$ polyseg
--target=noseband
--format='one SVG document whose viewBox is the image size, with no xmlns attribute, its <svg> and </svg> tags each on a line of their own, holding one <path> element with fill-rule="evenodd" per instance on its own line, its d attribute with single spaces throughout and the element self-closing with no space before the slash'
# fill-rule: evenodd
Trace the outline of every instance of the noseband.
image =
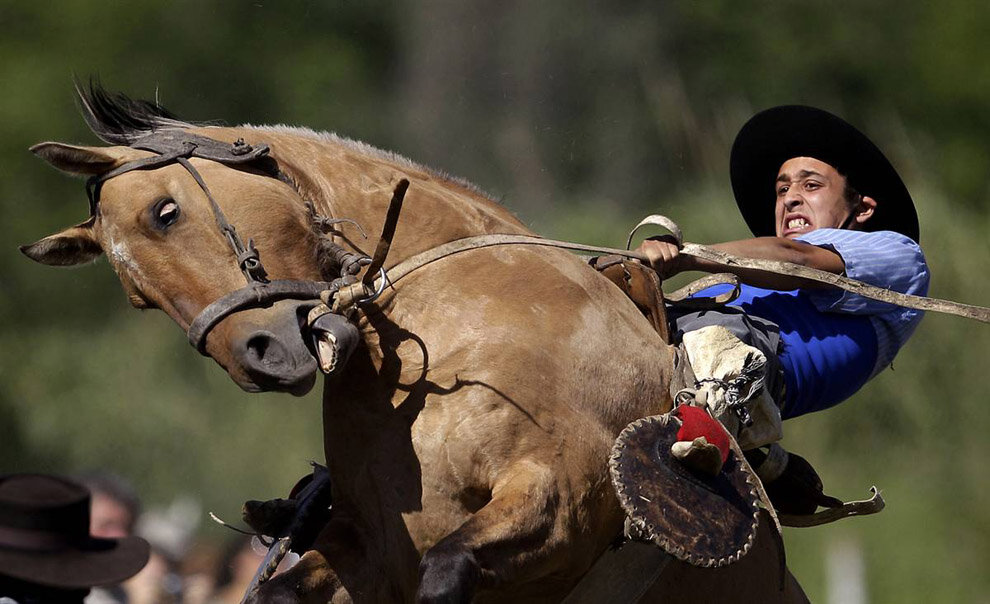
<svg viewBox="0 0 990 604">
<path fill-rule="evenodd" d="M 176 162 L 186 169 L 203 191 L 209 202 L 217 225 L 230 246 L 247 285 L 220 298 L 207 306 L 194 318 L 187 331 L 189 343 L 204 355 L 207 335 L 223 318 L 242 310 L 267 306 L 277 301 L 287 299 L 306 300 L 319 299 L 321 292 L 336 290 L 340 285 L 336 282 L 285 280 L 269 280 L 253 240 L 244 245 L 234 226 L 227 220 L 202 177 L 188 159 L 195 157 L 215 161 L 228 166 L 248 165 L 268 155 L 270 148 L 266 145 L 251 146 L 240 139 L 230 144 L 187 132 L 175 130 L 154 132 L 139 139 L 130 145 L 134 149 L 152 152 L 157 155 L 126 163 L 103 174 L 91 177 L 86 184 L 91 214 L 95 215 L 103 182 L 133 170 L 153 170 Z"/>
</svg>

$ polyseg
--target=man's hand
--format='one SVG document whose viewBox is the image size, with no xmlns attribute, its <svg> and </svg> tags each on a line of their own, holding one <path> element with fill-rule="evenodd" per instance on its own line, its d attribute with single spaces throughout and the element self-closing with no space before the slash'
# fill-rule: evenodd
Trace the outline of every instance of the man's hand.
<svg viewBox="0 0 990 604">
<path fill-rule="evenodd" d="M 687 269 L 685 265 L 689 258 L 681 255 L 676 239 L 669 235 L 646 238 L 636 250 L 648 257 L 650 265 L 662 279 L 667 279 Z"/>
</svg>

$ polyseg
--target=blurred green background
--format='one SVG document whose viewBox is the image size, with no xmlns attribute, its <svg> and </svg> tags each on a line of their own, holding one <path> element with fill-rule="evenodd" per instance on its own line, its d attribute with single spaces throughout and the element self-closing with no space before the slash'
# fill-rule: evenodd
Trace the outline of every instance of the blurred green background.
<svg viewBox="0 0 990 604">
<path fill-rule="evenodd" d="M 306 1 L 36 2 L 1 0 L 0 5 L 0 276 L 0 471 L 111 469 L 133 481 L 151 508 L 188 494 L 227 519 L 236 519 L 242 500 L 282 495 L 321 453 L 318 391 L 306 397 L 243 394 L 216 365 L 190 350 L 183 334 L 162 313 L 131 310 L 107 263 L 60 271 L 31 263 L 15 249 L 87 216 L 82 182 L 58 174 L 26 151 L 43 139 L 96 145 L 73 104 L 72 78 L 99 75 L 108 88 L 159 101 L 185 119 L 301 125 L 354 137 L 472 180 L 544 235 L 618 247 L 640 216 L 659 211 L 679 221 L 690 241 L 711 242 L 748 236 L 732 202 L 726 157 L 734 134 L 753 112 L 775 104 L 806 103 L 834 111 L 865 130 L 898 166 L 918 205 L 934 296 L 990 305 L 990 184 L 990 5 L 960 1 L 778 2 L 699 1 L 627 2 Z M 853 399 L 833 410 L 787 423 L 785 445 L 815 462 L 832 494 L 847 499 L 864 498 L 870 485 L 879 485 L 889 504 L 882 514 L 822 528 L 787 530 L 788 562 L 814 602 L 841 602 L 843 590 L 862 586 L 870 602 L 990 602 L 990 454 L 988 394 L 990 326 L 932 314 L 894 364 Z M 200 528 L 207 539 L 227 536 L 212 524 Z"/>
</svg>

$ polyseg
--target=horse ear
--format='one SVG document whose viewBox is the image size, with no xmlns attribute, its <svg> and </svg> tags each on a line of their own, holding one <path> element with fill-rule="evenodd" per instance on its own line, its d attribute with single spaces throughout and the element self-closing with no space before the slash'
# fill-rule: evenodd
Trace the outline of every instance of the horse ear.
<svg viewBox="0 0 990 604">
<path fill-rule="evenodd" d="M 69 266 L 81 264 L 93 261 L 102 253 L 102 249 L 93 233 L 94 218 L 91 218 L 85 222 L 44 238 L 32 244 L 21 246 L 20 251 L 33 260 L 43 264 L 55 266 Z"/>
<path fill-rule="evenodd" d="M 105 173 L 117 164 L 118 159 L 109 153 L 106 148 L 78 146 L 55 142 L 43 142 L 31 147 L 30 151 L 58 169 L 73 174 L 93 175 Z"/>
</svg>

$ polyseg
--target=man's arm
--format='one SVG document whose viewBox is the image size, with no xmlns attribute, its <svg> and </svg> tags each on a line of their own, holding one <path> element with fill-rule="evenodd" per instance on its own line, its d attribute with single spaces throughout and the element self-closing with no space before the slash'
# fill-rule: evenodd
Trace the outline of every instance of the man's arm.
<svg viewBox="0 0 990 604">
<path fill-rule="evenodd" d="M 644 241 L 638 249 L 650 259 L 651 266 L 665 279 L 682 272 L 695 271 L 710 272 L 729 272 L 738 276 L 741 282 L 761 288 L 783 290 L 824 288 L 828 285 L 795 277 L 725 265 L 680 254 L 673 238 L 665 236 Z M 780 237 L 761 237 L 717 244 L 708 246 L 716 250 L 747 258 L 782 261 L 805 266 L 836 274 L 843 274 L 845 270 L 844 262 L 838 254 L 828 249 Z"/>
</svg>

